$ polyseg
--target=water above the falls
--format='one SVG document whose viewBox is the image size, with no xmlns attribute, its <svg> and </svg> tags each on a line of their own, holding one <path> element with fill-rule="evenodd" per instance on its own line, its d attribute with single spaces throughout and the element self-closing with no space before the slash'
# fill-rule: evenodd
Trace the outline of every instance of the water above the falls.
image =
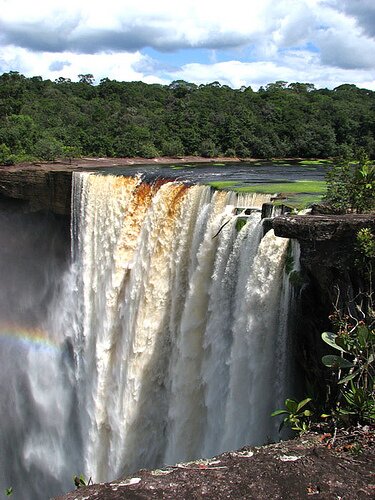
<svg viewBox="0 0 375 500">
<path fill-rule="evenodd" d="M 73 179 L 72 222 L 72 261 L 68 269 L 58 268 L 50 278 L 56 289 L 44 298 L 45 312 L 38 315 L 48 349 L 27 347 L 7 353 L 5 366 L 14 401 L 1 426 L 1 443 L 7 442 L 9 432 L 17 436 L 14 446 L 7 444 L 7 470 L 1 478 L 1 487 L 13 486 L 16 498 L 44 498 L 73 488 L 71 476 L 82 473 L 96 482 L 112 479 L 126 472 L 209 456 L 248 444 L 259 444 L 278 438 L 277 424 L 269 415 L 290 393 L 289 355 L 290 309 L 293 293 L 283 268 L 289 241 L 275 237 L 271 230 L 264 237 L 259 213 L 253 213 L 241 223 L 233 214 L 233 207 L 261 206 L 268 196 L 214 191 L 208 187 L 161 181 L 149 185 L 138 178 L 75 172 Z M 53 260 L 54 249 L 41 261 L 39 267 Z M 8 407 L 4 398 L 1 409 Z"/>
</svg>

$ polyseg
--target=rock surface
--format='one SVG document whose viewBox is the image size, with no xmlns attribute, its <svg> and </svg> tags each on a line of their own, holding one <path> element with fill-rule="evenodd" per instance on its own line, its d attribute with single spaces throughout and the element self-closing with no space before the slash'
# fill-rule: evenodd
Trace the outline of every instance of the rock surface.
<svg viewBox="0 0 375 500">
<path fill-rule="evenodd" d="M 65 170 L 55 170 L 51 171 L 47 170 L 27 169 L 0 169 L 0 194 L 3 198 L 21 200 L 26 203 L 25 210 L 32 212 L 40 210 L 52 212 L 59 215 L 70 215 L 71 205 L 71 171 Z"/>
<path fill-rule="evenodd" d="M 328 354 L 326 345 L 321 341 L 321 332 L 331 331 L 332 326 L 328 318 L 337 307 L 347 312 L 349 308 L 353 309 L 352 313 L 355 314 L 354 301 L 367 286 L 363 273 L 356 263 L 358 255 L 356 247 L 356 235 L 361 228 L 370 228 L 375 234 L 375 214 L 351 214 L 349 215 L 311 215 L 281 216 L 273 219 L 272 225 L 277 236 L 293 238 L 299 241 L 300 247 L 301 280 L 303 284 L 299 292 L 299 302 L 294 345 L 299 367 L 303 374 L 303 378 L 313 385 L 317 392 L 323 394 L 326 389 L 327 372 L 320 361 L 323 355 Z"/>
<path fill-rule="evenodd" d="M 318 242 L 323 241 L 335 241 L 355 237 L 356 232 L 363 227 L 371 227 L 375 232 L 375 214 L 349 214 L 347 215 L 308 215 L 282 216 L 276 217 L 273 221 L 273 227 L 276 235 L 289 238 L 294 238 L 300 241 Z"/>
<path fill-rule="evenodd" d="M 209 460 L 202 460 L 154 471 L 139 471 L 128 477 L 115 481 L 83 487 L 54 500 L 90 500 L 179 499 L 257 499 L 306 499 L 310 498 L 352 500 L 357 499 L 374 498 L 375 488 L 373 473 L 374 450 L 373 445 L 373 433 L 369 429 L 355 445 L 351 440 L 334 449 L 331 448 L 330 433 L 321 437 L 314 434 L 306 437 L 257 448 L 245 448 L 236 452 L 228 452 Z"/>
</svg>

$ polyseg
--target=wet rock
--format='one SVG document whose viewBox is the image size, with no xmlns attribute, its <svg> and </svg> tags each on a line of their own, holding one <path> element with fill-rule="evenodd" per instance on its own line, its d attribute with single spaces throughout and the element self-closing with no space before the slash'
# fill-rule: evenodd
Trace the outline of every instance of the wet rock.
<svg viewBox="0 0 375 500">
<path fill-rule="evenodd" d="M 23 210 L 27 212 L 41 211 L 49 211 L 59 215 L 70 215 L 71 205 L 71 181 L 72 175 L 71 171 L 63 170 L 59 171 L 57 170 L 53 171 L 29 169 L 16 169 L 14 170 L 0 169 L 0 195 L 3 201 L 9 200 L 14 203 L 14 200 L 20 200 L 23 205 Z"/>
</svg>

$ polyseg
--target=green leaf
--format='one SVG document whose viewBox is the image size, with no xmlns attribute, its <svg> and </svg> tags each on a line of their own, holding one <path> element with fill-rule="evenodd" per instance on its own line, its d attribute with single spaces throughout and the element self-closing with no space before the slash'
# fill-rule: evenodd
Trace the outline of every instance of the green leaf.
<svg viewBox="0 0 375 500">
<path fill-rule="evenodd" d="M 337 336 L 336 340 L 336 344 L 341 350 L 345 352 L 349 352 L 348 346 L 346 340 L 347 339 L 343 336 Z"/>
<path fill-rule="evenodd" d="M 286 399 L 285 401 L 285 405 L 287 409 L 290 413 L 296 413 L 298 405 L 298 404 L 295 400 L 291 399 Z"/>
<path fill-rule="evenodd" d="M 325 366 L 332 368 L 350 368 L 354 366 L 351 362 L 339 356 L 333 355 L 326 355 L 322 357 L 322 361 Z"/>
<path fill-rule="evenodd" d="M 366 347 L 366 343 L 369 336 L 369 332 L 368 328 L 364 325 L 359 325 L 357 328 L 357 332 L 358 340 L 360 344 L 361 347 Z"/>
<path fill-rule="evenodd" d="M 307 398 L 298 403 L 296 410 L 296 412 L 298 412 L 307 404 L 311 401 L 312 401 L 312 398 Z"/>
<path fill-rule="evenodd" d="M 345 352 L 345 350 L 336 343 L 336 339 L 338 338 L 337 334 L 335 334 L 331 332 L 323 332 L 321 335 L 322 338 L 324 342 L 333 348 L 338 350 L 342 352 Z"/>
<path fill-rule="evenodd" d="M 271 414 L 272 417 L 284 414 L 288 414 L 289 412 L 287 410 L 279 409 L 280 410 L 276 410 L 273 412 Z"/>
<path fill-rule="evenodd" d="M 338 384 L 344 384 L 355 378 L 359 372 L 359 370 L 357 370 L 352 373 L 348 375 L 339 381 Z"/>
</svg>

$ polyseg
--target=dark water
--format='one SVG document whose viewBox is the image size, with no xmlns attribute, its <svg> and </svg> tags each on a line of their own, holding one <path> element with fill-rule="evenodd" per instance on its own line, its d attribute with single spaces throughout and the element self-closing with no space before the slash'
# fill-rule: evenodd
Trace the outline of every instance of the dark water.
<svg viewBox="0 0 375 500">
<path fill-rule="evenodd" d="M 153 164 L 149 165 L 141 165 L 114 167 L 106 168 L 103 172 L 110 174 L 115 174 L 131 176 L 141 174 L 144 179 L 150 181 L 160 178 L 190 182 L 195 182 L 207 183 L 217 181 L 239 181 L 242 185 L 251 184 L 302 181 L 308 180 L 313 181 L 324 180 L 327 167 L 323 165 L 301 165 L 297 162 L 286 164 L 280 164 L 268 162 L 253 163 L 240 162 L 236 163 L 228 163 L 224 165 L 214 164 L 195 164 L 157 165 Z"/>
</svg>

